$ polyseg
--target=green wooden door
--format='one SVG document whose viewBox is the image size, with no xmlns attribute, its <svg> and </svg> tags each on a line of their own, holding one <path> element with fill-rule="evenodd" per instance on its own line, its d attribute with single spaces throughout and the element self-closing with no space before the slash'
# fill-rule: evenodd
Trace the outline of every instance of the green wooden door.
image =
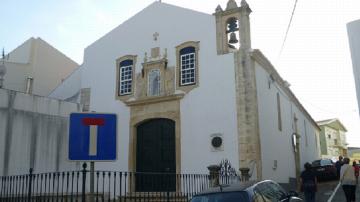
<svg viewBox="0 0 360 202">
<path fill-rule="evenodd" d="M 139 125 L 137 128 L 137 136 L 136 175 L 136 191 L 175 191 L 175 176 L 176 170 L 175 147 L 175 122 L 168 119 L 153 119 Z"/>
</svg>

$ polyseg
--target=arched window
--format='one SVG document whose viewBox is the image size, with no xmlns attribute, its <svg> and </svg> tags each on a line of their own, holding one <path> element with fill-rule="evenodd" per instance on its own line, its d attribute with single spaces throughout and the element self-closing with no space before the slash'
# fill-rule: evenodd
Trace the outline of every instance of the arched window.
<svg viewBox="0 0 360 202">
<path fill-rule="evenodd" d="M 160 70 L 158 69 L 154 69 L 150 71 L 148 75 L 148 95 L 151 96 L 156 96 L 160 95 Z"/>
<path fill-rule="evenodd" d="M 188 47 L 182 48 L 180 51 L 180 85 L 191 85 L 196 83 L 196 54 L 195 47 L 190 46 Z"/>
<path fill-rule="evenodd" d="M 132 92 L 133 68 L 133 60 L 128 59 L 128 60 L 121 61 L 119 65 L 119 79 L 120 77 L 119 86 L 119 95 L 124 95 L 131 94 Z"/>
</svg>

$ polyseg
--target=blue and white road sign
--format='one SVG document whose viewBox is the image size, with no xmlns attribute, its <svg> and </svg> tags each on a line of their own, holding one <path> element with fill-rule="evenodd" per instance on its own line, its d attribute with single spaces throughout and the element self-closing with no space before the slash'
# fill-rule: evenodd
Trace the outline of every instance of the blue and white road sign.
<svg viewBox="0 0 360 202">
<path fill-rule="evenodd" d="M 82 161 L 116 161 L 117 145 L 117 131 L 116 122 L 117 124 L 116 114 L 83 113 L 70 113 L 69 140 L 69 160 Z"/>
</svg>

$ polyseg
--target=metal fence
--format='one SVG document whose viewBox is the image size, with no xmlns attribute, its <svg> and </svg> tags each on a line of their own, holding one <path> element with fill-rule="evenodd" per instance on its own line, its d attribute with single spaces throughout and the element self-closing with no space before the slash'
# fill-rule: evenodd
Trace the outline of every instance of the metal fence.
<svg viewBox="0 0 360 202">
<path fill-rule="evenodd" d="M 76 171 L 58 172 L 33 174 L 32 169 L 28 175 L 6 176 L 0 177 L 0 201 L 8 202 L 23 201 L 66 201 L 82 202 L 89 201 L 93 202 L 104 201 L 132 202 L 141 201 L 170 201 L 172 202 L 189 201 L 193 195 L 198 193 L 210 187 L 212 179 L 217 178 L 220 184 L 230 184 L 241 179 L 237 176 L 211 176 L 207 174 L 184 174 L 162 173 L 147 173 L 129 172 L 107 171 L 97 171 L 91 172 L 84 167 L 82 171 Z"/>
</svg>

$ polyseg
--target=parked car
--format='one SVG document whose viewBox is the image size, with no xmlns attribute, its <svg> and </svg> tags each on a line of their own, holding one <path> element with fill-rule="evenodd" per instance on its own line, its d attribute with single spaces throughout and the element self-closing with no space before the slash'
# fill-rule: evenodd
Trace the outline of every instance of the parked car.
<svg viewBox="0 0 360 202">
<path fill-rule="evenodd" d="M 337 170 L 335 166 L 335 165 L 331 159 L 320 159 L 312 162 L 312 168 L 316 175 L 318 179 L 318 180 L 322 180 L 337 179 Z"/>
<path fill-rule="evenodd" d="M 292 191 L 288 193 L 277 183 L 273 181 L 269 180 L 258 182 L 246 182 L 238 184 L 228 185 L 224 185 L 212 188 L 201 193 L 193 197 L 190 202 L 299 202 L 303 199 L 297 198 L 298 194 Z"/>
</svg>

